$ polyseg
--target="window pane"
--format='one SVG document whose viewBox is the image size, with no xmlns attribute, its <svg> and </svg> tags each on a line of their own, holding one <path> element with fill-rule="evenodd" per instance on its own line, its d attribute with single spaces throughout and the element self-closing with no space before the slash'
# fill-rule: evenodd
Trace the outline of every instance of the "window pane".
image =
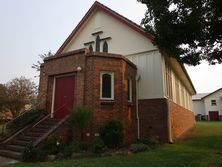
<svg viewBox="0 0 222 167">
<path fill-rule="evenodd" d="M 100 37 L 98 35 L 96 38 L 96 52 L 100 52 Z"/>
<path fill-rule="evenodd" d="M 93 52 L 93 48 L 91 44 L 89 47 L 89 51 L 92 52 Z"/>
<path fill-rule="evenodd" d="M 105 41 L 103 45 L 103 52 L 109 53 L 108 52 L 108 45 L 106 41 Z"/>
<path fill-rule="evenodd" d="M 111 75 L 109 74 L 103 74 L 102 77 L 102 98 L 111 98 Z"/>
</svg>

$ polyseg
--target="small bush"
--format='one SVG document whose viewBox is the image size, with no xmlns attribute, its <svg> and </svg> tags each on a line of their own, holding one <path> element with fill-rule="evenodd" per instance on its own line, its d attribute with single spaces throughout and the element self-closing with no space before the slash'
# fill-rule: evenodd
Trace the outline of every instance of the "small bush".
<svg viewBox="0 0 222 167">
<path fill-rule="evenodd" d="M 36 160 L 36 154 L 37 152 L 32 143 L 31 143 L 26 146 L 24 151 L 23 154 L 22 160 L 27 162 L 31 162 L 35 160 Z"/>
<path fill-rule="evenodd" d="M 64 145 L 61 140 L 54 136 L 50 138 L 49 138 L 44 142 L 43 146 L 43 150 L 47 151 L 49 155 L 50 154 L 56 154 L 62 151 L 64 147 Z"/>
<path fill-rule="evenodd" d="M 149 147 L 145 144 L 141 143 L 137 143 L 135 144 L 131 144 L 130 148 L 130 152 L 131 151 L 135 153 L 144 151 L 149 150 Z"/>
<path fill-rule="evenodd" d="M 81 140 L 83 140 L 83 134 L 84 136 L 83 130 L 87 127 L 90 122 L 90 121 L 92 118 L 93 114 L 90 108 L 86 106 L 82 106 L 80 107 L 76 107 L 70 110 L 71 114 L 70 112 L 70 120 L 71 122 L 74 126 L 76 128 L 80 131 L 81 135 Z"/>
<path fill-rule="evenodd" d="M 107 122 L 106 122 L 102 128 L 101 129 L 101 133 L 100 131 L 101 137 L 105 145 L 110 148 L 114 148 L 120 146 L 122 144 L 123 140 L 123 126 L 121 122 L 117 120 L 111 120 Z"/>
<path fill-rule="evenodd" d="M 149 137 L 148 139 L 139 139 L 137 143 L 142 143 L 147 145 L 151 148 L 153 148 L 159 145 L 160 144 L 159 137 L 157 136 L 151 136 L 153 137 Z"/>
<path fill-rule="evenodd" d="M 65 157 L 69 157 L 73 154 L 72 153 L 76 152 L 80 152 L 82 150 L 81 145 L 81 143 L 77 141 L 75 141 L 66 146 L 65 147 L 63 152 Z"/>
<path fill-rule="evenodd" d="M 95 140 L 92 144 L 92 145 L 90 149 L 93 153 L 98 154 L 106 152 L 105 151 L 105 146 L 103 141 L 99 138 Z"/>
<path fill-rule="evenodd" d="M 39 149 L 41 150 L 37 150 L 36 155 L 36 160 L 39 161 L 45 161 L 48 154 L 49 153 L 45 150 Z"/>
</svg>

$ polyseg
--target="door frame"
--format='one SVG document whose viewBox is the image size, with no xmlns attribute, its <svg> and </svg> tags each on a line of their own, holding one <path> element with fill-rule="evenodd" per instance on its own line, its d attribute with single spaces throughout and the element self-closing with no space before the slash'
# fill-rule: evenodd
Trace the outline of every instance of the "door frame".
<svg viewBox="0 0 222 167">
<path fill-rule="evenodd" d="M 74 76 L 75 79 L 76 75 L 75 73 L 71 73 L 67 74 L 57 75 L 53 77 L 53 83 L 52 98 L 52 102 L 50 116 L 52 118 L 54 118 L 54 114 L 55 110 L 54 112 L 55 97 L 55 93 L 56 83 L 56 79 L 59 78 L 71 76 Z"/>
</svg>

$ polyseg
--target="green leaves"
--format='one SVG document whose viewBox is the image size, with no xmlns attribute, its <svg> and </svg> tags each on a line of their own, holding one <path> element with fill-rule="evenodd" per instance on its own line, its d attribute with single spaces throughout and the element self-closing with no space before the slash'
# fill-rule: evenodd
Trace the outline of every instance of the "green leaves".
<svg viewBox="0 0 222 167">
<path fill-rule="evenodd" d="M 195 65 L 199 64 L 201 60 L 207 60 L 209 64 L 222 63 L 222 1 L 218 0 L 151 0 L 137 0 L 147 5 L 147 10 L 145 16 L 146 17 L 142 19 L 142 23 L 147 31 L 155 36 L 154 44 L 157 44 L 161 50 L 169 56 L 174 56 L 180 61 L 187 64 L 191 65 Z"/>
<path fill-rule="evenodd" d="M 70 120 L 74 125 L 77 129 L 83 130 L 88 124 L 90 121 L 92 117 L 92 112 L 90 108 L 86 106 L 82 106 L 80 107 L 76 107 L 71 110 Z"/>
</svg>

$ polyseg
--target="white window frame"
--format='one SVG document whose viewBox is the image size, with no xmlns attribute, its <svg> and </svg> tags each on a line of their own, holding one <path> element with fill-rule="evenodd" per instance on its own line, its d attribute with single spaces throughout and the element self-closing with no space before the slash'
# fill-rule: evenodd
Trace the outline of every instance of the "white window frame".
<svg viewBox="0 0 222 167">
<path fill-rule="evenodd" d="M 114 72 L 104 71 L 102 72 L 100 72 L 100 99 L 103 100 L 114 100 Z M 111 98 L 106 98 L 102 97 L 102 77 L 104 74 L 108 74 L 111 75 Z"/>
<path fill-rule="evenodd" d="M 128 89 L 128 85 L 127 86 L 127 98 L 128 102 L 132 102 L 132 79 L 130 78 L 127 79 L 127 85 L 128 83 L 129 85 L 129 91 Z M 128 97 L 128 90 L 129 92 L 129 100 Z"/>
</svg>

